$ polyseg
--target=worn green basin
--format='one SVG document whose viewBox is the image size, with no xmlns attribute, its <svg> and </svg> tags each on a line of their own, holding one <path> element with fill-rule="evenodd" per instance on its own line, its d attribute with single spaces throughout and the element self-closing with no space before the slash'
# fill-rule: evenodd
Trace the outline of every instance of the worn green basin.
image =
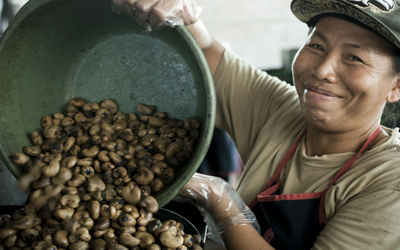
<svg viewBox="0 0 400 250">
<path fill-rule="evenodd" d="M 191 35 L 185 27 L 169 28 L 143 35 L 142 30 L 131 17 L 112 13 L 110 0 L 30 0 L 19 12 L 0 39 L 0 156 L 13 175 L 17 177 L 21 174 L 20 169 L 11 162 L 9 157 L 13 153 L 22 151 L 23 146 L 31 145 L 27 134 L 34 130 L 41 130 L 40 120 L 43 116 L 63 112 L 63 108 L 71 98 L 78 96 L 89 102 L 98 102 L 107 98 L 115 100 L 123 113 L 137 112 L 136 108 L 139 103 L 156 105 L 159 111 L 167 112 L 171 118 L 183 119 L 190 116 L 198 118 L 201 123 L 201 135 L 191 159 L 185 168 L 179 172 L 174 183 L 164 190 L 155 195 L 161 206 L 171 200 L 197 169 L 203 160 L 211 140 L 215 117 L 215 97 L 211 73 L 202 52 Z"/>
</svg>

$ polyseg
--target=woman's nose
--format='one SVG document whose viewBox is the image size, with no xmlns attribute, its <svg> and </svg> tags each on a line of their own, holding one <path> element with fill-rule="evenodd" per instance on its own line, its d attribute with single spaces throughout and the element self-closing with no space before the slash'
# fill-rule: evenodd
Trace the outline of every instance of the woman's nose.
<svg viewBox="0 0 400 250">
<path fill-rule="evenodd" d="M 337 66 L 337 61 L 333 55 L 327 55 L 322 58 L 319 59 L 321 60 L 316 61 L 314 66 L 312 69 L 311 73 L 316 79 L 320 81 L 324 81 L 329 83 L 333 83 L 337 81 L 337 76 L 336 72 Z"/>
</svg>

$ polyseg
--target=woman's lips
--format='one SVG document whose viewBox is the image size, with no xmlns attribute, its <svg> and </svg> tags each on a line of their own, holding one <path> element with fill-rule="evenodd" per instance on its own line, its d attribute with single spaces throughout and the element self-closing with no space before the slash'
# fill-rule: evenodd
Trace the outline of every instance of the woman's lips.
<svg viewBox="0 0 400 250">
<path fill-rule="evenodd" d="M 332 101 L 337 100 L 342 98 L 342 97 L 328 90 L 314 86 L 305 86 L 304 93 L 305 98 L 309 100 L 310 101 Z"/>
<path fill-rule="evenodd" d="M 305 90 L 306 92 L 310 91 L 320 95 L 335 98 L 342 98 L 342 97 L 328 90 L 314 86 L 305 86 Z"/>
</svg>

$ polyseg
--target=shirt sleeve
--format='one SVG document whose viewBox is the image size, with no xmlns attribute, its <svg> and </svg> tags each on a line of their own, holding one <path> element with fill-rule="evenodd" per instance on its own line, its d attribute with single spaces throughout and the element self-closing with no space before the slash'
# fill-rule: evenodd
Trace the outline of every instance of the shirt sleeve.
<svg viewBox="0 0 400 250">
<path fill-rule="evenodd" d="M 221 61 L 214 77 L 217 101 L 216 122 L 216 126 L 228 132 L 235 143 L 235 144 L 245 164 L 251 152 L 259 134 L 270 117 L 278 112 L 278 110 L 290 110 L 290 107 L 297 107 L 297 112 L 299 112 L 299 104 L 295 88 L 291 85 L 274 77 L 259 69 L 250 63 L 241 59 L 230 50 L 226 50 Z"/>
<path fill-rule="evenodd" d="M 400 221 L 400 193 L 398 189 L 394 187 L 393 189 L 388 189 L 377 191 L 357 197 L 351 200 L 345 205 L 339 209 L 321 232 L 316 241 L 312 250 L 341 249 L 351 249 L 358 250 L 371 249 L 398 249 L 400 245 L 399 229 Z"/>
</svg>

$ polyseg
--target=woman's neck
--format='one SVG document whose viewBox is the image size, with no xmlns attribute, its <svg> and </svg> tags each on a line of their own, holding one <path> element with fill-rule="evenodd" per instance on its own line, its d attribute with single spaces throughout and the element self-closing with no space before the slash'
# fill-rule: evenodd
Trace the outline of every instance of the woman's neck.
<svg viewBox="0 0 400 250">
<path fill-rule="evenodd" d="M 309 156 L 319 156 L 323 155 L 340 153 L 351 152 L 358 152 L 362 146 L 376 129 L 378 128 L 379 124 L 377 124 L 368 128 L 360 128 L 355 131 L 345 132 L 339 133 L 329 133 L 320 130 L 311 126 L 308 127 L 306 137 L 306 154 Z M 375 144 L 388 135 L 385 131 L 381 129 L 380 133 L 374 141 L 370 145 L 368 149 L 372 148 Z"/>
</svg>

